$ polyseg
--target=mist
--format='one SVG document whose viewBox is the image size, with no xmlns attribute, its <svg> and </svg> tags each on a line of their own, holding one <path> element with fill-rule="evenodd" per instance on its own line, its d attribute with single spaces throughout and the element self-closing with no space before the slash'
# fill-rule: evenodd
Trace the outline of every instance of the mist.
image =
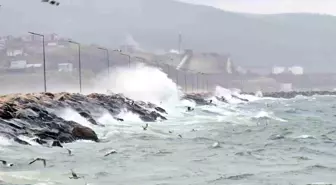
<svg viewBox="0 0 336 185">
<path fill-rule="evenodd" d="M 183 40 L 182 49 L 191 49 L 204 52 L 230 53 L 235 63 L 245 66 L 260 66 L 271 67 L 275 65 L 291 66 L 296 65 L 304 66 L 306 72 L 328 72 L 332 71 L 328 65 L 336 60 L 336 54 L 333 50 L 336 46 L 336 39 L 334 35 L 336 28 L 336 18 L 331 16 L 308 14 L 286 14 L 257 16 L 224 11 L 210 7 L 190 4 L 169 0 L 133 0 L 113 1 L 103 0 L 99 1 L 83 0 L 62 1 L 60 7 L 51 6 L 32 0 L 4 0 L 0 13 L 0 21 L 1 25 L 0 35 L 18 35 L 33 31 L 44 33 L 56 33 L 63 37 L 72 39 L 84 44 L 96 44 L 111 48 L 117 48 L 131 37 L 142 46 L 142 50 L 153 51 L 167 51 L 177 48 L 178 33 L 182 33 Z M 316 67 L 316 63 L 323 64 Z"/>
</svg>

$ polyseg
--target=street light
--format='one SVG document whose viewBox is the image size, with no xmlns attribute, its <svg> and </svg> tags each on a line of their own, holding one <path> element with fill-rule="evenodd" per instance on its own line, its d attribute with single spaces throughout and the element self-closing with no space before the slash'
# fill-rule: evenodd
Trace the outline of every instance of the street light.
<svg viewBox="0 0 336 185">
<path fill-rule="evenodd" d="M 204 77 L 205 73 L 199 73 L 201 74 L 202 86 L 202 91 L 206 90 L 205 89 L 205 84 L 206 86 L 205 82 L 206 84 L 205 79 Z"/>
<path fill-rule="evenodd" d="M 184 72 L 184 76 L 185 80 L 184 78 L 185 82 L 185 91 L 186 93 L 188 89 L 187 86 L 187 74 L 185 70 Z"/>
<path fill-rule="evenodd" d="M 145 63 L 145 59 L 141 57 L 134 57 L 139 60 L 140 60 L 144 63 Z"/>
<path fill-rule="evenodd" d="M 122 53 L 120 52 L 121 55 L 128 57 L 129 61 L 129 67 L 130 69 L 131 61 L 131 56 L 127 54 Z"/>
<path fill-rule="evenodd" d="M 176 82 L 178 88 L 179 82 L 179 70 L 176 69 Z"/>
<path fill-rule="evenodd" d="M 199 73 L 197 71 L 196 75 L 197 83 L 197 90 L 196 90 L 198 94 L 199 88 L 199 83 L 198 85 L 199 81 Z"/>
<path fill-rule="evenodd" d="M 46 79 L 46 67 L 45 52 L 45 38 L 43 34 L 36 33 L 32 32 L 27 32 L 33 35 L 36 35 L 42 37 L 43 41 L 42 39 L 43 43 L 43 63 L 44 79 L 44 92 L 47 92 Z"/>
<path fill-rule="evenodd" d="M 168 75 L 167 73 L 169 79 L 170 71 L 170 65 L 166 64 L 167 68 L 167 71 Z"/>
<path fill-rule="evenodd" d="M 208 74 L 204 77 L 206 77 L 206 89 L 208 93 L 209 91 L 209 75 Z"/>
<path fill-rule="evenodd" d="M 82 92 L 82 82 L 81 67 L 81 47 L 80 43 L 73 41 L 69 40 L 68 42 L 74 44 L 76 44 L 78 47 L 78 52 L 79 68 L 79 79 L 80 93 Z"/>
<path fill-rule="evenodd" d="M 107 60 L 108 72 L 108 76 L 110 76 L 110 63 L 109 54 L 109 50 L 105 48 L 99 47 L 98 48 L 98 49 L 103 50 L 105 50 L 107 53 Z"/>
</svg>

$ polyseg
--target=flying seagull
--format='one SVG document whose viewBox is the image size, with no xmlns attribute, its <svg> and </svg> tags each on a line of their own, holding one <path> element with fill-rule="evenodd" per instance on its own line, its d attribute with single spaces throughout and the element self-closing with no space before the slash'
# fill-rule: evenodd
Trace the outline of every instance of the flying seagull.
<svg viewBox="0 0 336 185">
<path fill-rule="evenodd" d="M 148 123 L 146 123 L 146 126 L 142 126 L 143 128 L 143 130 L 147 130 L 148 126 Z"/>
<path fill-rule="evenodd" d="M 2 161 L 2 164 L 8 167 L 11 167 L 15 164 L 11 163 L 7 163 L 7 161 L 1 160 L 0 161 L 1 163 Z"/>
<path fill-rule="evenodd" d="M 112 154 L 114 154 L 118 152 L 115 150 L 113 150 L 104 155 L 104 157 L 106 157 Z"/>
<path fill-rule="evenodd" d="M 30 162 L 29 165 L 30 165 L 37 161 L 42 161 L 45 168 L 46 166 L 46 160 L 42 158 L 36 158 L 36 159 Z"/>
</svg>

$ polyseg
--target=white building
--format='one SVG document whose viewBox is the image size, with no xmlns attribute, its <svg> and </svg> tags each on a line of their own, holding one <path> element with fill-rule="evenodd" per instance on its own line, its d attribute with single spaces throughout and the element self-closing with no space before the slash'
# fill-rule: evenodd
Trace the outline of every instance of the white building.
<svg viewBox="0 0 336 185">
<path fill-rule="evenodd" d="M 293 91 L 292 87 L 292 83 L 283 83 L 281 84 L 280 85 L 280 91 L 288 92 Z"/>
<path fill-rule="evenodd" d="M 6 54 L 7 52 L 7 56 L 11 57 L 18 56 L 24 55 L 23 54 L 23 50 L 21 49 L 17 50 L 7 50 Z"/>
<path fill-rule="evenodd" d="M 276 66 L 272 68 L 272 74 L 276 74 L 274 75 L 280 74 L 284 72 L 285 72 L 285 67 Z"/>
<path fill-rule="evenodd" d="M 61 72 L 72 72 L 73 70 L 73 64 L 71 63 L 59 63 L 58 66 L 58 71 Z"/>
<path fill-rule="evenodd" d="M 288 70 L 290 72 L 295 75 L 301 75 L 305 72 L 304 71 L 303 67 L 299 66 L 291 66 L 293 67 L 289 67 Z"/>
<path fill-rule="evenodd" d="M 25 60 L 18 60 L 16 61 L 11 61 L 10 64 L 9 68 L 12 69 L 25 69 L 27 64 L 27 61 Z"/>
</svg>

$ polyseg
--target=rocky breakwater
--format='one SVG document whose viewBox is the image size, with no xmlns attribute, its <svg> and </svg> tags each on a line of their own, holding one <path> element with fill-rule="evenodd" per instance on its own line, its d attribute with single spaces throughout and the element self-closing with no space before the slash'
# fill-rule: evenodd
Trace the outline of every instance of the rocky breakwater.
<svg viewBox="0 0 336 185">
<path fill-rule="evenodd" d="M 210 93 L 196 93 L 194 94 L 185 94 L 182 98 L 182 99 L 194 101 L 196 104 L 197 105 L 211 105 L 212 103 L 212 101 L 210 100 L 206 100 L 212 96 L 212 94 Z"/>
<path fill-rule="evenodd" d="M 55 113 L 60 110 L 70 108 L 86 119 L 93 125 L 104 127 L 104 125 L 96 121 L 95 116 L 103 111 L 108 112 L 118 121 L 125 121 L 117 116 L 123 111 L 129 111 L 138 115 L 144 122 L 154 122 L 158 120 L 167 120 L 162 114 L 168 114 L 164 109 L 151 103 L 139 102 L 134 101 L 119 94 L 103 95 L 105 94 L 91 94 L 87 95 L 64 93 L 38 93 L 34 94 L 19 94 L 0 96 L 0 136 L 10 139 L 21 144 L 30 145 L 21 136 L 25 136 L 30 138 L 41 145 L 62 147 L 61 143 L 67 143 L 79 140 L 91 140 L 99 143 L 97 135 L 92 129 L 75 122 L 64 120 Z"/>
<path fill-rule="evenodd" d="M 304 96 L 308 97 L 316 95 L 336 95 L 336 91 L 291 91 L 289 92 L 267 92 L 263 93 L 263 97 L 280 98 L 289 99 L 294 98 L 298 96 Z M 256 93 L 245 93 L 248 94 L 253 95 Z"/>
</svg>

